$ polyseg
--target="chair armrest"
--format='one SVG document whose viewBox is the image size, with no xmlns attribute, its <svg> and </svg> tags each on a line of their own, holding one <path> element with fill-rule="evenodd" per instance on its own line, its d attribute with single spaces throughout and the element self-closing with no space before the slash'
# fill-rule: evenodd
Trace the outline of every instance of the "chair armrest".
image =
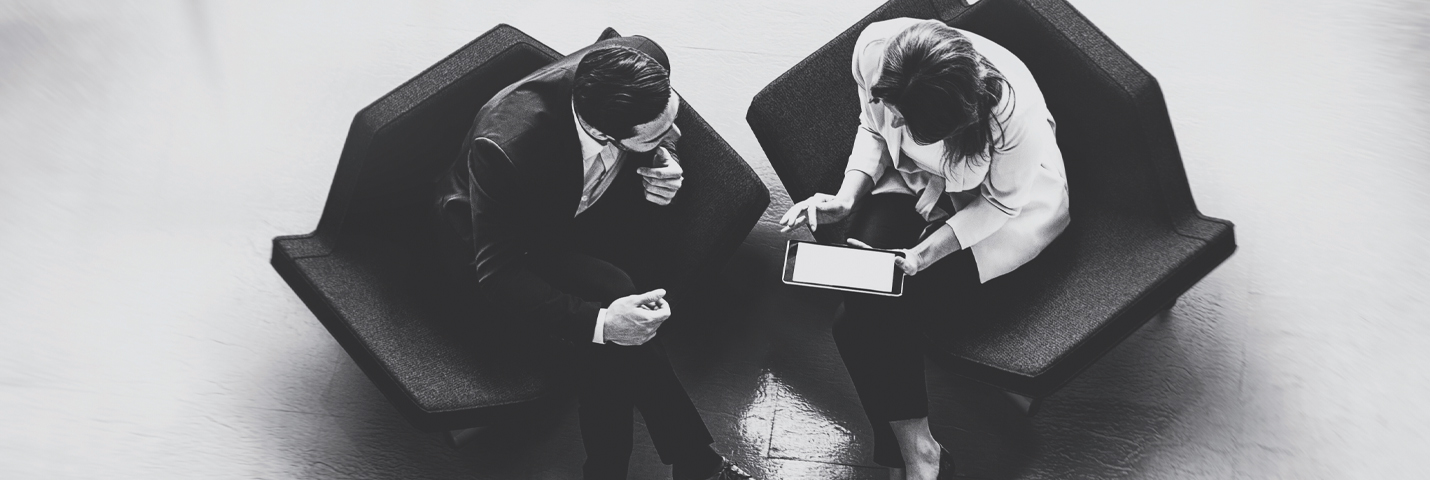
<svg viewBox="0 0 1430 480">
<path fill-rule="evenodd" d="M 677 291 L 684 290 L 718 270 L 751 231 L 769 204 L 769 192 L 761 179 L 741 156 L 683 99 L 677 122 L 683 133 L 678 146 L 686 180 L 671 207 L 676 210 L 671 214 L 673 235 L 671 239 L 676 249 L 670 264 L 675 274 L 673 289 Z"/>
<path fill-rule="evenodd" d="M 858 124 L 859 106 L 856 86 L 850 73 L 850 59 L 859 33 L 870 23 L 900 17 L 935 18 L 939 13 L 933 2 L 926 0 L 893 0 L 878 8 L 811 54 L 757 93 L 751 102 L 746 118 L 776 172 L 793 200 L 797 201 L 819 192 L 835 193 L 839 187 Z"/>
</svg>

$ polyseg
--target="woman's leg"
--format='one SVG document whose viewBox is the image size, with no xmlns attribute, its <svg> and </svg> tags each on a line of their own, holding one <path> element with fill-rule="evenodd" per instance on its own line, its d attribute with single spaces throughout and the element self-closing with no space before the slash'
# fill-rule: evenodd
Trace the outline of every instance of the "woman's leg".
<svg viewBox="0 0 1430 480">
<path fill-rule="evenodd" d="M 906 278 L 904 293 L 880 327 L 895 337 L 885 342 L 885 365 L 900 361 L 903 365 L 872 374 L 882 376 L 886 389 L 870 394 L 881 401 L 865 405 L 876 434 L 876 462 L 893 467 L 898 466 L 887 459 L 896 454 L 902 461 L 902 468 L 891 471 L 891 478 L 902 480 L 934 480 L 939 475 L 940 447 L 929 429 L 927 395 L 924 372 L 923 346 L 917 342 L 921 331 L 915 327 L 918 322 L 933 319 L 944 320 L 952 316 L 956 308 L 938 303 L 949 296 L 947 290 L 963 287 L 950 280 L 949 271 L 957 271 L 960 264 L 971 260 L 970 252 L 960 252 L 913 277 Z"/>
<path fill-rule="evenodd" d="M 929 428 L 928 416 L 924 415 L 918 418 L 905 420 L 897 420 L 889 422 L 906 465 L 902 472 L 907 479 L 935 479 L 939 472 L 938 470 L 941 448 L 934 439 Z"/>
<path fill-rule="evenodd" d="M 875 463 L 892 468 L 904 468 L 905 462 L 898 437 L 892 428 L 891 421 L 927 418 L 927 394 L 924 379 L 923 356 L 917 346 L 911 344 L 905 305 L 908 299 L 860 294 L 847 294 L 843 312 L 834 327 L 835 340 L 874 432 Z M 915 245 L 926 222 L 913 210 L 914 197 L 906 195 L 874 195 L 862 201 L 851 218 L 849 236 L 878 248 L 906 248 Z"/>
<path fill-rule="evenodd" d="M 983 303 L 978 293 L 980 285 L 976 264 L 970 250 L 963 250 L 949 255 L 906 281 L 904 292 L 908 299 L 904 316 L 908 318 L 909 340 L 926 330 L 916 327 L 919 322 L 942 322 L 957 321 L 970 315 L 981 315 Z M 935 480 L 940 474 L 940 459 L 942 448 L 930 433 L 926 403 L 925 414 L 918 418 L 891 421 L 890 426 L 906 464 L 905 478 L 909 480 Z"/>
<path fill-rule="evenodd" d="M 890 424 L 891 420 L 927 417 L 927 392 L 925 386 L 923 356 L 917 347 L 911 344 L 903 328 L 898 328 L 890 298 L 851 294 L 845 300 L 845 310 L 834 326 L 834 339 L 874 433 L 874 460 L 877 464 L 893 468 L 903 467 L 905 463 L 898 439 Z"/>
<path fill-rule="evenodd" d="M 856 294 L 846 295 L 844 316 L 835 324 L 835 339 L 875 433 L 875 462 L 892 468 L 891 479 L 932 479 L 937 476 L 941 449 L 928 428 L 928 411 L 922 348 L 917 342 L 921 330 L 914 326 L 923 321 L 945 321 L 963 314 L 973 314 L 978 309 L 968 304 L 979 284 L 976 266 L 970 251 L 964 250 L 946 257 L 917 275 L 905 279 L 904 296 L 896 298 Z M 875 195 L 867 199 L 851 220 L 849 235 L 877 248 L 908 248 L 916 245 L 927 224 L 913 210 L 914 197 L 902 195 Z"/>
</svg>

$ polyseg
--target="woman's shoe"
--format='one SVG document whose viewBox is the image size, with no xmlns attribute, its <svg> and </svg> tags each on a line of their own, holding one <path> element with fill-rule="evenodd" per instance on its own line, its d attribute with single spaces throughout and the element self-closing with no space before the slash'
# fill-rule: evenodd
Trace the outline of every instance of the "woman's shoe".
<svg viewBox="0 0 1430 480">
<path fill-rule="evenodd" d="M 742 469 L 727 458 L 722 458 L 722 464 L 719 471 L 713 476 L 709 480 L 752 480 L 754 477 Z"/>
<path fill-rule="evenodd" d="M 955 477 L 955 466 L 952 458 L 952 454 L 946 449 L 940 445 L 939 472 L 937 476 L 937 480 L 953 480 Z"/>
</svg>

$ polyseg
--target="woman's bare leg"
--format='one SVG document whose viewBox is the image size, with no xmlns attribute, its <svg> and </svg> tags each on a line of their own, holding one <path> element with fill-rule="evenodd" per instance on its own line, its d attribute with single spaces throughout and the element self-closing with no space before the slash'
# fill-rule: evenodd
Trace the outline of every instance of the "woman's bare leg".
<svg viewBox="0 0 1430 480">
<path fill-rule="evenodd" d="M 927 416 L 915 419 L 894 421 L 889 422 L 893 430 L 906 465 L 905 474 L 907 480 L 935 480 L 939 469 L 940 447 L 933 437 L 930 430 Z"/>
</svg>

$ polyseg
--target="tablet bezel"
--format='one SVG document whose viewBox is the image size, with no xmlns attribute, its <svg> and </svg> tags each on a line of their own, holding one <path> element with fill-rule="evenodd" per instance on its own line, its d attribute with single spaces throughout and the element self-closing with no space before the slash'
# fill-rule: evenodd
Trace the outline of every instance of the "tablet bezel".
<svg viewBox="0 0 1430 480">
<path fill-rule="evenodd" d="M 797 244 L 811 244 L 829 247 L 840 248 L 863 251 L 879 251 L 893 254 L 901 258 L 906 257 L 903 251 L 883 249 L 871 249 L 842 245 L 833 245 L 792 239 L 787 241 L 781 277 L 784 284 L 844 291 L 885 296 L 902 297 L 905 274 L 897 265 L 893 266 L 894 279 L 892 292 L 861 289 L 850 287 L 792 281 L 793 272 L 790 258 L 798 253 Z"/>
</svg>

